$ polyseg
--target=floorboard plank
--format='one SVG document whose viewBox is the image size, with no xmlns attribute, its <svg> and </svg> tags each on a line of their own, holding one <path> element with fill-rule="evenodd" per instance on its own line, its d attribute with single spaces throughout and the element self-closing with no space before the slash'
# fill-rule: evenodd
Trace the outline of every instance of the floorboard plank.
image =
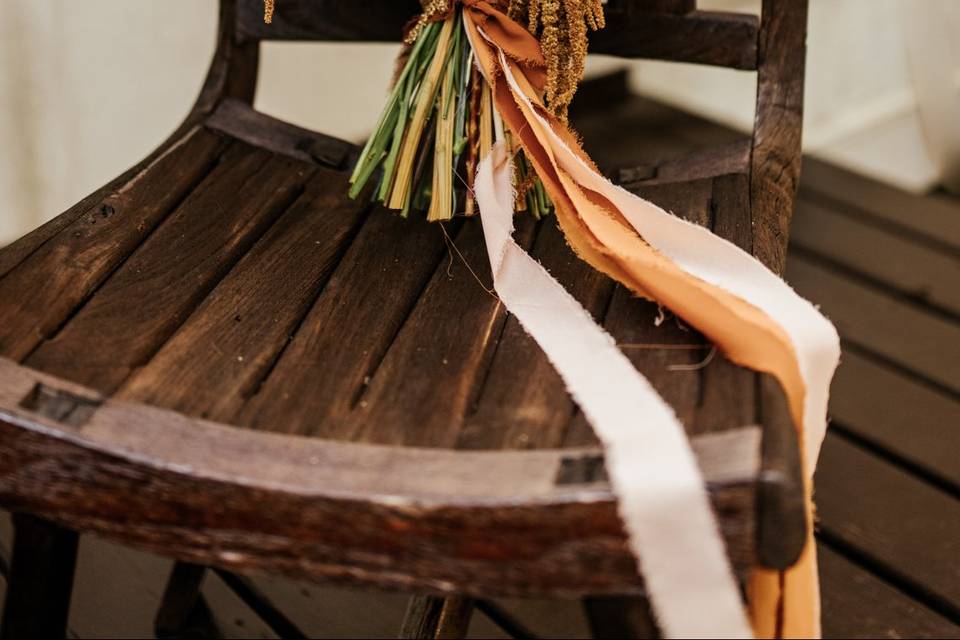
<svg viewBox="0 0 960 640">
<path fill-rule="evenodd" d="M 903 458 L 952 484 L 956 490 L 960 490 L 960 401 L 887 367 L 848 347 L 834 381 L 830 409 L 835 426 L 866 440 L 899 458 Z"/>
<path fill-rule="evenodd" d="M 960 554 L 960 501 L 834 434 L 827 434 L 815 480 L 821 534 L 832 544 L 840 544 L 856 552 L 869 562 L 873 572 L 892 578 L 930 606 L 951 612 L 960 621 L 960 581 L 956 561 Z"/>
<path fill-rule="evenodd" d="M 960 627 L 921 604 L 830 548 L 821 543 L 818 547 L 822 597 L 823 631 L 825 638 L 960 638 Z"/>
<path fill-rule="evenodd" d="M 864 219 L 883 224 L 915 234 L 930 243 L 960 250 L 960 202 L 955 198 L 939 194 L 921 195 L 911 194 L 825 162 L 807 157 L 804 161 L 801 180 L 801 198 L 819 199 L 827 198 L 835 205 L 841 205 Z"/>
<path fill-rule="evenodd" d="M 960 317 L 960 255 L 945 252 L 882 228 L 871 225 L 863 220 L 806 200 L 800 200 L 792 228 L 791 247 L 825 258 L 843 268 L 851 270 L 870 278 L 889 290 L 914 299 L 919 302 L 936 306 Z"/>
<path fill-rule="evenodd" d="M 956 393 L 960 393 L 960 324 L 931 313 L 916 305 L 910 304 L 884 291 L 836 272 L 804 256 L 793 255 L 787 266 L 787 281 L 793 285 L 799 293 L 822 307 L 823 311 L 833 322 L 846 340 L 892 361 Z"/>
</svg>

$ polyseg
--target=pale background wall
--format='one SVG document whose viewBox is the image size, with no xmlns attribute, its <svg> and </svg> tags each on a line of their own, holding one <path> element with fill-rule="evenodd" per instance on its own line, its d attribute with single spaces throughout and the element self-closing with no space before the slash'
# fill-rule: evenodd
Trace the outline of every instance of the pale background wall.
<svg viewBox="0 0 960 640">
<path fill-rule="evenodd" d="M 216 11 L 215 0 L 0 0 L 0 243 L 8 242 L 76 201 L 143 157 L 180 122 L 200 87 L 213 47 Z M 807 150 L 913 190 L 927 190 L 943 176 L 960 176 L 960 50 L 954 37 L 960 32 L 960 0 L 812 0 L 806 135 Z M 377 116 L 392 67 L 393 45 L 274 44 L 265 46 L 258 109 L 350 139 L 360 139 Z M 634 82 L 638 89 L 735 126 L 747 129 L 752 119 L 754 76 L 740 72 L 644 62 L 635 66 Z M 703 0 L 710 8 L 757 10 L 760 0 Z M 617 64 L 601 58 L 592 65 L 594 70 Z"/>
</svg>

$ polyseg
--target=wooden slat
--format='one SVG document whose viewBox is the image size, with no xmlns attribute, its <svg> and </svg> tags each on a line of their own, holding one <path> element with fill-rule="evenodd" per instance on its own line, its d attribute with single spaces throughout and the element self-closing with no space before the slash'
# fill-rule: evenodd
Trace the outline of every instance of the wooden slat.
<svg viewBox="0 0 960 640">
<path fill-rule="evenodd" d="M 122 383 L 134 368 L 144 365 L 222 277 L 296 197 L 312 169 L 306 165 L 235 143 L 224 159 L 223 164 L 142 244 L 51 342 L 44 344 L 28 361 L 30 366 L 109 392 Z M 152 189 L 162 189 L 162 181 Z"/>
<path fill-rule="evenodd" d="M 629 58 L 643 58 L 719 66 L 745 70 L 757 69 L 759 21 L 755 15 L 706 11 L 697 11 L 683 15 L 674 15 L 667 13 L 649 13 L 614 6 L 607 10 L 607 28 L 591 35 L 589 51 Z"/>
<path fill-rule="evenodd" d="M 923 309 L 892 296 L 881 290 L 854 280 L 801 256 L 793 256 L 788 266 L 787 279 L 801 295 L 820 305 L 845 339 L 919 374 L 955 392 L 960 392 L 960 324 L 927 312 Z"/>
<path fill-rule="evenodd" d="M 493 284 L 479 220 L 468 220 L 455 240 L 456 248 L 451 262 L 439 268 L 370 380 L 355 409 L 356 438 L 371 442 L 415 446 L 454 447 L 465 414 L 501 334 L 507 316 L 503 306 L 489 288 Z M 519 223 L 518 238 L 521 244 L 530 242 L 535 228 L 528 217 Z"/>
<path fill-rule="evenodd" d="M 354 164 L 359 153 L 358 147 L 346 141 L 296 126 L 256 111 L 248 103 L 232 99 L 221 102 L 217 109 L 205 122 L 206 126 L 252 145 L 302 161 L 338 169 Z"/>
<path fill-rule="evenodd" d="M 517 319 L 510 315 L 484 383 L 464 422 L 457 444 L 458 448 L 479 449 L 524 448 L 544 448 L 560 446 L 575 406 L 558 374 L 537 344 L 524 330 Z M 613 291 L 613 282 L 581 261 L 569 248 L 554 219 L 546 219 L 530 253 L 595 317 L 602 315 Z"/>
<path fill-rule="evenodd" d="M 122 396 L 206 418 L 229 423 L 265 376 L 341 258 L 368 205 L 346 197 L 347 178 L 325 169 L 311 179 L 303 196 L 278 221 L 228 275 L 157 355 L 124 386 Z"/>
<path fill-rule="evenodd" d="M 874 567 L 894 577 L 897 581 L 960 616 L 960 588 L 956 560 L 960 555 L 960 501 L 837 436 L 827 434 L 815 480 L 821 531 L 828 539 L 855 550 Z"/>
<path fill-rule="evenodd" d="M 632 58 L 650 58 L 722 66 L 748 70 L 757 68 L 759 21 L 755 15 L 700 11 L 685 13 L 644 11 L 621 1 L 607 6 L 607 27 L 591 36 L 591 52 Z M 262 4 L 254 0 L 243 0 L 239 7 L 238 32 L 241 40 L 399 41 L 405 24 L 421 10 L 419 4 L 410 0 L 382 0 L 360 4 L 349 0 L 288 0 L 277 4 L 277 12 L 272 25 L 263 24 Z"/>
<path fill-rule="evenodd" d="M 27 356 L 42 340 L 51 335 L 169 213 L 171 209 L 206 175 L 224 148 L 223 139 L 208 132 L 197 131 L 180 145 L 171 149 L 117 192 L 106 196 L 65 226 L 0 280 L 0 354 L 18 360 Z"/>
<path fill-rule="evenodd" d="M 821 543 L 818 547 L 822 601 L 823 632 L 825 638 L 960 638 L 960 627 L 925 606 L 835 551 Z"/>
<path fill-rule="evenodd" d="M 828 199 L 830 207 L 843 206 L 850 212 L 875 222 L 889 225 L 894 229 L 915 234 L 929 242 L 960 251 L 960 200 L 941 194 L 915 195 L 813 158 L 805 158 L 801 188 L 801 198 L 815 200 Z"/>
<path fill-rule="evenodd" d="M 870 359 L 851 349 L 847 349 L 833 384 L 830 410 L 836 424 L 841 428 L 921 468 L 960 489 L 960 463 L 957 456 L 960 451 L 960 401 Z"/>
<path fill-rule="evenodd" d="M 820 203 L 801 199 L 793 227 L 792 246 L 815 254 L 872 279 L 886 288 L 960 316 L 960 254 L 943 251 L 934 246 L 925 245 L 888 229 L 872 225 L 862 217 L 848 215 L 845 211 L 826 207 Z"/>
<path fill-rule="evenodd" d="M 339 439 L 347 437 L 353 428 L 349 416 L 366 380 L 378 365 L 440 262 L 445 252 L 444 239 L 441 227 L 418 219 L 405 220 L 379 207 L 373 211 L 289 346 L 256 396 L 251 399 L 239 420 L 240 424 L 254 428 Z"/>
</svg>

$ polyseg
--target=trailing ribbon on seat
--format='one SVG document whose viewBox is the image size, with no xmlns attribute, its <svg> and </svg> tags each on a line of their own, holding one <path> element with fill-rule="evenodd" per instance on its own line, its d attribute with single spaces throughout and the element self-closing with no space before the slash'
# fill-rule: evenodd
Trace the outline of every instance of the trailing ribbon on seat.
<svg viewBox="0 0 960 640">
<path fill-rule="evenodd" d="M 839 360 L 839 337 L 830 322 L 755 258 L 704 228 L 691 224 L 608 182 L 581 149 L 575 137 L 541 102 L 544 63 L 534 37 L 520 35 L 500 9 L 486 0 L 464 0 L 465 24 L 476 59 L 493 91 L 497 109 L 535 168 L 555 206 L 557 217 L 567 240 L 580 257 L 638 294 L 666 307 L 706 336 L 733 362 L 776 376 L 785 390 L 803 448 L 809 482 L 825 431 L 829 385 Z M 656 395 L 648 385 L 623 383 L 622 377 L 641 378 L 638 372 L 624 373 L 616 358 L 564 359 L 549 338 L 549 326 L 559 315 L 546 313 L 532 266 L 504 269 L 502 237 L 492 233 L 506 218 L 502 204 L 510 201 L 507 181 L 479 181 L 490 173 L 509 176 L 503 153 L 487 157 L 475 187 L 499 294 L 550 357 L 607 448 L 609 472 L 620 502 L 621 513 L 659 622 L 668 637 L 743 636 L 745 629 L 732 601 L 737 596 L 699 472 L 693 464 L 680 421 L 646 397 L 651 409 L 625 416 L 598 410 L 622 400 L 625 409 L 630 399 L 617 396 L 612 380 L 640 395 Z M 752 618 L 757 635 L 819 636 L 819 611 L 814 550 L 809 542 L 800 563 L 780 579 L 758 572 L 751 585 Z M 589 340 L 591 330 L 584 325 L 564 338 Z M 593 375 L 611 383 L 606 389 L 591 384 Z"/>
<path fill-rule="evenodd" d="M 544 99 L 551 71 L 539 40 L 510 16 L 508 0 L 461 0 L 459 10 L 448 0 L 434 0 L 414 28 L 419 30 L 383 117 L 353 176 L 356 193 L 379 165 L 385 170 L 374 196 L 407 214 L 414 200 L 408 184 L 416 174 L 404 149 L 416 149 L 429 119 L 436 128 L 433 200 L 455 199 L 439 173 L 456 171 L 457 132 L 467 127 L 459 116 L 484 99 L 493 107 L 492 123 L 480 117 L 481 138 L 488 138 L 471 173 L 497 294 L 548 356 L 605 447 L 608 471 L 627 535 L 659 624 L 666 637 L 819 637 L 819 599 L 812 529 L 812 474 L 825 433 L 829 385 L 840 357 L 839 338 L 829 321 L 754 257 L 702 227 L 687 222 L 607 181 L 599 172 L 564 121 L 564 109 L 551 109 Z M 536 174 L 570 246 L 582 259 L 636 293 L 665 307 L 707 337 L 734 363 L 772 375 L 782 384 L 802 444 L 809 537 L 799 563 L 784 573 L 756 568 L 749 584 L 747 610 L 731 570 L 704 483 L 683 428 L 675 413 L 617 348 L 613 340 L 563 287 L 512 239 L 516 189 L 524 164 Z M 456 99 L 456 86 L 473 86 L 471 104 Z M 476 90 L 477 71 L 466 77 L 463 60 L 480 72 L 483 91 Z M 424 80 L 410 82 L 418 72 Z"/>
</svg>

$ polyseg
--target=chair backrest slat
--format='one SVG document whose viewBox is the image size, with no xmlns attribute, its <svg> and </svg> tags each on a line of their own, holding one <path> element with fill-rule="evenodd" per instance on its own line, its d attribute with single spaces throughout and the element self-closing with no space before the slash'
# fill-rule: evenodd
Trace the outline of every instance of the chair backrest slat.
<svg viewBox="0 0 960 640">
<path fill-rule="evenodd" d="M 591 52 L 630 58 L 644 58 L 696 63 L 752 70 L 757 68 L 758 17 L 748 14 L 696 11 L 696 0 L 613 0 L 606 8 L 608 26 L 591 37 Z M 420 10 L 417 0 L 279 0 L 273 24 L 267 25 L 262 22 L 262 0 L 239 0 L 237 32 L 241 41 L 272 40 L 381 41 L 398 41 L 404 25 Z"/>
</svg>

